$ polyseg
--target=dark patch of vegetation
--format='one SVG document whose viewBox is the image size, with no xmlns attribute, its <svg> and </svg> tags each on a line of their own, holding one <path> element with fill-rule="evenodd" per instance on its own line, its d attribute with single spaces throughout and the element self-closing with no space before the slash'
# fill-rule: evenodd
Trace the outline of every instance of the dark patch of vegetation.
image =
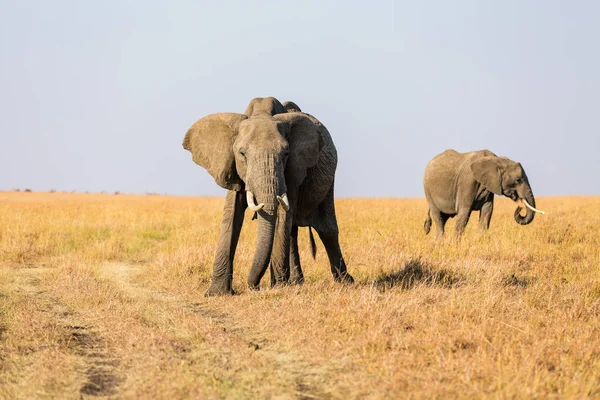
<svg viewBox="0 0 600 400">
<path fill-rule="evenodd" d="M 438 269 L 428 263 L 423 261 L 420 259 L 412 259 L 407 262 L 403 268 L 398 271 L 380 275 L 374 283 L 375 287 L 382 291 L 396 287 L 406 290 L 413 288 L 415 284 L 434 285 L 446 288 L 451 288 L 459 284 L 464 278 L 449 270 L 443 269 Z"/>
<path fill-rule="evenodd" d="M 477 346 L 476 344 L 470 341 L 465 340 L 461 340 L 459 339 L 454 342 L 451 348 L 452 353 L 455 353 L 461 351 L 470 350 L 474 350 L 478 347 Z"/>
<path fill-rule="evenodd" d="M 572 238 L 572 229 L 571 224 L 568 224 L 566 228 L 553 230 L 553 231 L 549 233 L 547 240 L 548 244 L 560 245 Z"/>
<path fill-rule="evenodd" d="M 502 279 L 502 284 L 505 286 L 521 287 L 525 287 L 529 286 L 531 282 L 529 279 L 525 278 L 520 278 L 514 275 L 514 274 L 510 274 L 512 275 L 506 276 Z"/>
</svg>

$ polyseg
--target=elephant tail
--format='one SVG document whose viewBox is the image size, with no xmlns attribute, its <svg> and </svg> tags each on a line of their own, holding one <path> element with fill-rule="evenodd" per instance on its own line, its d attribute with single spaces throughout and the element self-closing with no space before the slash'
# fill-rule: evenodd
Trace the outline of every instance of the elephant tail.
<svg viewBox="0 0 600 400">
<path fill-rule="evenodd" d="M 309 226 L 309 236 L 311 249 L 311 253 L 314 260 L 316 257 L 317 248 L 311 226 Z"/>
<path fill-rule="evenodd" d="M 432 223 L 432 220 L 430 214 L 430 210 L 428 210 L 427 218 L 424 223 L 424 230 L 426 235 L 429 234 Z"/>
</svg>

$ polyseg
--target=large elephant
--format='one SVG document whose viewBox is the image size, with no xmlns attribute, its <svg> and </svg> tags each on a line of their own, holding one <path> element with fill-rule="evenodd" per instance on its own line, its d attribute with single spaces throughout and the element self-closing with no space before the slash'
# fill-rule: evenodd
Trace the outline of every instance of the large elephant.
<svg viewBox="0 0 600 400">
<path fill-rule="evenodd" d="M 300 283 L 304 280 L 299 258 L 297 240 L 299 226 L 308 226 L 316 230 L 325 246 L 334 280 L 352 283 L 353 279 L 348 273 L 341 251 L 338 238 L 338 228 L 334 205 L 334 180 L 337 163 L 337 153 L 329 132 L 315 117 L 301 112 L 296 103 L 288 102 L 282 104 L 274 97 L 252 99 L 244 114 L 226 113 L 212 114 L 199 120 L 187 131 L 182 146 L 191 152 L 194 162 L 206 169 L 219 186 L 228 189 L 213 268 L 212 281 L 206 295 L 232 294 L 233 262 L 246 208 L 250 209 L 258 220 L 256 249 L 248 279 L 250 289 L 257 289 L 269 263 L 272 269 L 271 284 Z M 315 245 L 311 234 L 311 244 Z"/>
<path fill-rule="evenodd" d="M 505 157 L 499 157 L 490 151 L 485 150 L 462 153 L 449 149 L 433 158 L 426 166 L 424 178 L 424 188 L 429 207 L 428 215 L 424 225 L 425 234 L 429 233 L 433 219 L 436 226 L 436 237 L 444 236 L 444 225 L 449 218 L 457 216 L 456 229 L 457 237 L 463 233 L 472 211 L 479 210 L 479 226 L 481 230 L 488 230 L 493 211 L 494 194 L 507 196 L 518 204 L 514 214 L 515 221 L 524 226 L 532 222 L 534 218 L 534 212 L 543 212 L 535 208 L 536 204 L 532 190 L 526 174 L 520 163 L 511 160 Z M 525 217 L 520 214 L 523 207 L 528 207 Z"/>
</svg>

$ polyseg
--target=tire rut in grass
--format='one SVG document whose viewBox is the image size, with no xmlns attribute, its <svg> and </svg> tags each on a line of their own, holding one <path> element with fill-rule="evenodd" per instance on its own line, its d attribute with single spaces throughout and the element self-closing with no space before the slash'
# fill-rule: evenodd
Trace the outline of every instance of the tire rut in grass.
<svg viewBox="0 0 600 400">
<path fill-rule="evenodd" d="M 47 270 L 40 268 L 26 268 L 18 270 L 21 290 L 35 297 L 41 304 L 45 312 L 51 314 L 53 319 L 64 331 L 66 347 L 79 358 L 83 367 L 81 368 L 84 382 L 79 391 L 81 395 L 94 396 L 109 396 L 118 394 L 119 386 L 125 381 L 118 369 L 120 362 L 119 358 L 111 355 L 110 349 L 105 343 L 101 335 L 92 328 L 86 325 L 85 320 L 75 312 L 69 310 L 68 307 L 51 294 L 50 289 L 42 286 L 43 281 L 40 276 Z"/>
<path fill-rule="evenodd" d="M 311 363 L 292 352 L 281 351 L 275 340 L 266 337 L 251 327 L 240 325 L 234 317 L 214 309 L 204 302 L 189 302 L 177 295 L 149 289 L 133 282 L 131 278 L 137 273 L 141 272 L 140 268 L 136 266 L 120 265 L 107 266 L 106 272 L 110 273 L 120 286 L 135 296 L 143 295 L 150 296 L 154 299 L 169 303 L 173 308 L 178 307 L 189 311 L 199 317 L 212 323 L 221 334 L 226 335 L 236 342 L 242 343 L 255 351 L 256 356 L 266 358 L 270 365 L 274 365 L 273 369 L 295 388 L 295 397 L 301 399 L 325 399 L 333 397 L 323 388 L 327 387 L 328 377 L 328 369 Z"/>
<path fill-rule="evenodd" d="M 284 373 L 294 384 L 296 390 L 295 397 L 299 399 L 327 399 L 333 397 L 324 390 L 328 380 L 328 372 L 327 368 L 314 365 L 301 357 L 291 352 L 280 351 L 276 342 L 265 337 L 247 327 L 241 327 L 230 317 L 226 314 L 212 309 L 205 303 L 187 303 L 185 307 L 204 318 L 211 320 L 225 332 L 243 342 L 249 347 L 254 349 L 258 354 L 274 362 L 277 370 Z"/>
<path fill-rule="evenodd" d="M 119 386 L 124 380 L 119 374 L 117 370 L 120 364 L 119 359 L 111 355 L 109 350 L 99 335 L 86 327 L 79 325 L 71 325 L 71 338 L 75 345 L 75 352 L 86 360 L 86 365 L 85 374 L 87 379 L 80 389 L 81 394 L 93 396 L 107 396 L 117 394 Z"/>
</svg>

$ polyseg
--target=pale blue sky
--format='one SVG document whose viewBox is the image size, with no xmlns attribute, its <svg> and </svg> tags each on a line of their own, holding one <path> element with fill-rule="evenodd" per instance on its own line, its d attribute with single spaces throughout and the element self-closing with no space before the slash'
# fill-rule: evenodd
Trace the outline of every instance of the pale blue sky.
<svg viewBox="0 0 600 400">
<path fill-rule="evenodd" d="M 206 172 L 194 164 L 180 143 L 188 127 L 198 118 L 214 112 L 242 112 L 253 97 L 275 96 L 281 101 L 292 100 L 325 123 L 337 144 L 339 159 L 336 187 L 337 196 L 423 197 L 422 176 L 427 160 L 448 148 L 464 151 L 486 148 L 524 164 L 536 195 L 600 195 L 600 1 L 344 1 L 237 1 L 0 1 L 0 189 L 148 192 L 194 195 L 217 195 L 223 193 Z"/>
</svg>

